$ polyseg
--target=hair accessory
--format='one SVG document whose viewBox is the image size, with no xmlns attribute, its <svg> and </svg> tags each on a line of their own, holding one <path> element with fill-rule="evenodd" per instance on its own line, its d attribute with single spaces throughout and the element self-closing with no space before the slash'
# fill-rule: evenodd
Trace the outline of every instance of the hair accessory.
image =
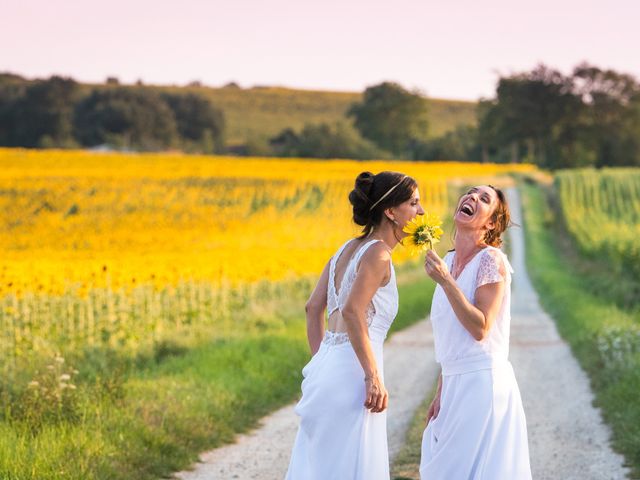
<svg viewBox="0 0 640 480">
<path fill-rule="evenodd" d="M 370 207 L 369 211 L 373 210 L 376 206 L 390 194 L 397 187 L 398 187 L 407 176 L 405 174 L 400 181 L 395 185 L 392 187 L 379 199 Z"/>
</svg>

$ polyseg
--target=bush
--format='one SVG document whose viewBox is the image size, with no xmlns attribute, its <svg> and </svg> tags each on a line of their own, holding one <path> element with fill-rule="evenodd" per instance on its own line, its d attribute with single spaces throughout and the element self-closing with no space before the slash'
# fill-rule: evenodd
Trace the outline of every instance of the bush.
<svg viewBox="0 0 640 480">
<path fill-rule="evenodd" d="M 362 138 L 353 127 L 343 122 L 339 122 L 333 126 L 325 123 L 317 124 L 307 124 L 299 134 L 291 129 L 285 129 L 278 135 L 270 140 L 270 145 L 275 155 L 287 157 L 375 159 L 390 158 L 390 153 L 380 149 L 370 142 Z"/>
</svg>

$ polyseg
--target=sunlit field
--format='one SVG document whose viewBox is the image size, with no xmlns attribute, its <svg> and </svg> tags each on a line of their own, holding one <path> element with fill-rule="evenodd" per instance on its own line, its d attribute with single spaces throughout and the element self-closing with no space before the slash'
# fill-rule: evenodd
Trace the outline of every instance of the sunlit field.
<svg viewBox="0 0 640 480">
<path fill-rule="evenodd" d="M 568 229 L 581 252 L 589 257 L 606 259 L 617 272 L 625 270 L 640 277 L 640 198 L 640 169 L 634 168 L 596 170 L 592 169 L 574 170 L 566 170 L 556 174 L 556 183 L 563 215 Z"/>
<path fill-rule="evenodd" d="M 532 170 L 530 166 L 454 163 L 315 161 L 173 155 L 94 154 L 78 151 L 44 151 L 0 150 L 0 191 L 3 258 L 0 262 L 0 333 L 3 370 L 15 370 L 37 352 L 47 355 L 100 345 L 132 352 L 182 331 L 183 338 L 197 334 L 224 334 L 235 310 L 260 298 L 265 301 L 286 295 L 291 286 L 315 276 L 343 239 L 358 232 L 351 222 L 347 195 L 357 174 L 365 169 L 376 172 L 386 169 L 402 171 L 418 179 L 425 209 L 443 215 L 448 210 L 447 182 L 460 176 L 492 176 L 503 172 Z M 395 260 L 402 264 L 409 256 L 400 247 Z"/>
<path fill-rule="evenodd" d="M 527 254 L 528 268 L 542 305 L 553 316 L 559 331 L 570 345 L 575 356 L 590 377 L 596 405 L 602 409 L 604 420 L 613 428 L 612 442 L 616 450 L 623 453 L 633 473 L 630 478 L 640 478 L 640 403 L 638 395 L 640 384 L 640 287 L 638 281 L 639 215 L 638 204 L 640 168 L 564 171 L 556 173 L 554 186 L 548 189 L 526 184 L 523 189 L 523 208 L 528 250 Z"/>
</svg>

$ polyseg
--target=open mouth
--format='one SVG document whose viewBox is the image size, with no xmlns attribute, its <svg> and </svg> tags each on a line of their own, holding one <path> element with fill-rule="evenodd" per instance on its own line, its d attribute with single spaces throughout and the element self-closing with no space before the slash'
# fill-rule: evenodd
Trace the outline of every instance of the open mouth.
<svg viewBox="0 0 640 480">
<path fill-rule="evenodd" d="M 466 203 L 460 207 L 460 212 L 461 212 L 468 216 L 472 216 L 474 214 L 474 210 L 472 206 L 470 204 Z"/>
</svg>

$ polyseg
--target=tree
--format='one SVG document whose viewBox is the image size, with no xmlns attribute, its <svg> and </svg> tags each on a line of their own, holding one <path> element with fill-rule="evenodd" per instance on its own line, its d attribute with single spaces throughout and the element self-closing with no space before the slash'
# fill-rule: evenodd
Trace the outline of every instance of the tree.
<svg viewBox="0 0 640 480">
<path fill-rule="evenodd" d="M 491 149 L 500 152 L 508 151 L 511 161 L 519 161 L 522 156 L 542 166 L 554 168 L 569 166 L 576 161 L 575 153 L 580 120 L 583 114 L 581 102 L 573 95 L 573 80 L 541 64 L 533 71 L 499 79 L 495 100 L 481 102 L 479 106 L 479 139 L 485 152 Z"/>
<path fill-rule="evenodd" d="M 4 119 L 1 123 L 9 123 L 9 130 L 6 134 L 9 145 L 30 147 L 47 146 L 73 146 L 75 142 L 73 136 L 73 106 L 79 96 L 79 86 L 73 79 L 53 76 L 46 80 L 38 80 L 26 86 L 23 94 L 13 100 L 10 105 L 6 106 L 3 113 Z"/>
<path fill-rule="evenodd" d="M 75 111 L 75 131 L 78 139 L 83 145 L 92 146 L 103 144 L 112 144 L 120 147 L 153 150 L 163 149 L 172 146 L 177 138 L 177 130 L 173 112 L 163 100 L 160 95 L 149 89 L 120 87 L 116 88 L 97 89 L 77 104 Z"/>
<path fill-rule="evenodd" d="M 299 134 L 288 127 L 270 140 L 270 145 L 275 155 L 284 156 L 310 158 L 336 158 L 375 159 L 389 158 L 389 153 L 381 150 L 373 144 L 359 136 L 358 132 L 351 126 L 343 122 L 339 122 L 333 126 L 325 123 L 317 124 L 306 124 Z"/>
<path fill-rule="evenodd" d="M 8 73 L 4 73 L 0 75 L 0 145 L 12 146 L 17 145 L 14 138 L 15 132 L 15 124 L 17 112 L 16 107 L 16 102 L 24 96 L 28 84 L 26 80 L 19 76 Z"/>
<path fill-rule="evenodd" d="M 465 125 L 461 125 L 454 130 L 446 133 L 434 139 L 417 143 L 413 152 L 413 159 L 418 160 L 445 160 L 468 161 L 481 161 L 481 149 L 478 140 L 478 131 L 476 127 Z"/>
<path fill-rule="evenodd" d="M 576 84 L 575 93 L 588 108 L 588 115 L 584 130 L 583 141 L 587 147 L 595 153 L 597 166 L 640 165 L 640 87 L 634 77 L 611 70 L 603 70 L 585 63 L 575 68 L 573 74 Z"/>
<path fill-rule="evenodd" d="M 567 168 L 593 165 L 598 166 L 640 165 L 640 86 L 633 76 L 610 70 L 604 70 L 588 64 L 581 64 L 576 67 L 571 75 L 567 76 L 541 65 L 531 71 L 500 79 L 496 91 L 496 99 L 479 103 L 479 141 L 482 146 L 483 157 L 504 158 L 506 152 L 511 152 L 511 158 L 524 158 L 546 168 Z"/>
<path fill-rule="evenodd" d="M 162 96 L 173 112 L 176 122 L 179 135 L 190 142 L 197 143 L 201 148 L 207 143 L 208 148 L 203 148 L 207 153 L 212 153 L 213 147 L 220 152 L 224 143 L 224 132 L 225 124 L 223 112 L 215 108 L 208 99 L 200 95 L 192 94 L 166 94 Z"/>
<path fill-rule="evenodd" d="M 383 149 L 390 151 L 400 156 L 406 156 L 413 141 L 425 139 L 427 135 L 428 124 L 427 117 L 427 100 L 417 93 L 409 92 L 396 83 L 385 82 L 378 85 L 367 88 L 364 93 L 363 102 L 352 105 L 347 115 L 353 117 L 355 126 L 363 137 L 370 140 Z"/>
</svg>

